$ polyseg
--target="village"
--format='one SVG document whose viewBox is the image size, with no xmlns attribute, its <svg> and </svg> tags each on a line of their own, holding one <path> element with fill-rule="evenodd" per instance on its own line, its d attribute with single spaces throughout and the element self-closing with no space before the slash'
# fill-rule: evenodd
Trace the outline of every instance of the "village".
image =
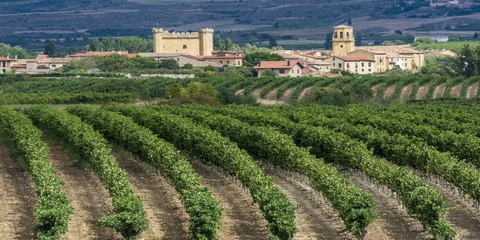
<svg viewBox="0 0 480 240">
<path fill-rule="evenodd" d="M 323 50 L 311 51 L 285 50 L 277 50 L 272 52 L 284 57 L 285 61 L 261 61 L 253 68 L 257 71 L 259 78 L 266 70 L 272 70 L 279 76 L 293 77 L 308 76 L 340 76 L 342 71 L 358 74 L 369 74 L 383 72 L 393 69 L 400 69 L 406 71 L 415 72 L 425 65 L 424 53 L 406 47 L 396 46 L 355 46 L 354 28 L 347 25 L 340 25 L 333 28 L 332 45 L 332 51 L 327 53 Z M 152 58 L 159 62 L 166 59 L 172 59 L 178 62 L 179 66 L 190 64 L 195 67 L 203 67 L 210 66 L 219 68 L 225 66 L 243 67 L 244 52 L 214 51 L 213 42 L 214 29 L 208 28 L 202 29 L 198 32 L 170 32 L 162 29 L 154 28 L 152 32 L 154 45 L 153 52 L 139 53 L 138 56 Z M 0 57 L 0 68 L 3 73 L 14 71 L 18 74 L 24 73 L 28 74 L 47 73 L 65 66 L 71 61 L 75 59 L 116 54 L 133 57 L 138 55 L 123 51 L 85 51 L 59 58 L 52 58 L 44 54 L 40 54 L 34 59 L 21 59 L 6 57 Z"/>
</svg>

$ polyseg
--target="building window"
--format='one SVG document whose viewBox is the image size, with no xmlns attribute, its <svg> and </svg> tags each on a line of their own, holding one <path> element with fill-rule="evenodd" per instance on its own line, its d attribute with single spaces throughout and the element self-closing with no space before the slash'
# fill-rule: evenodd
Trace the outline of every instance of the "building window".
<svg viewBox="0 0 480 240">
<path fill-rule="evenodd" d="M 338 36 L 336 31 L 334 34 L 334 38 L 337 38 Z"/>
<path fill-rule="evenodd" d="M 340 32 L 340 38 L 343 38 L 343 32 Z"/>
<path fill-rule="evenodd" d="M 368 66 L 369 67 L 371 67 L 371 63 L 369 61 Z"/>
<path fill-rule="evenodd" d="M 54 64 L 50 66 L 53 68 L 56 68 L 56 65 Z"/>
<path fill-rule="evenodd" d="M 361 71 L 364 72 L 364 71 L 363 67 Z"/>
<path fill-rule="evenodd" d="M 347 40 L 349 37 L 349 32 L 347 32 L 346 34 Z"/>
<path fill-rule="evenodd" d="M 341 48 L 343 48 L 343 45 L 340 45 Z"/>
<path fill-rule="evenodd" d="M 335 63 L 333 63 L 334 68 L 335 67 Z"/>
<path fill-rule="evenodd" d="M 369 72 L 371 72 L 371 69 L 368 69 Z"/>
<path fill-rule="evenodd" d="M 187 49 L 187 45 L 183 45 L 183 49 Z"/>
<path fill-rule="evenodd" d="M 238 65 L 240 66 L 240 61 L 238 61 L 237 64 Z"/>
<path fill-rule="evenodd" d="M 6 67 L 6 62 L 3 62 L 2 65 L 4 67 Z"/>
<path fill-rule="evenodd" d="M 279 72 L 279 74 L 285 74 L 285 70 L 284 69 L 280 69 Z"/>
<path fill-rule="evenodd" d="M 362 61 L 361 66 L 364 67 L 364 63 Z"/>
<path fill-rule="evenodd" d="M 338 65 L 339 68 L 342 68 L 342 64 L 340 62 Z"/>
<path fill-rule="evenodd" d="M 350 68 L 350 64 L 348 62 L 346 66 L 348 68 Z"/>
<path fill-rule="evenodd" d="M 300 70 L 298 68 L 297 70 L 297 74 L 300 74 Z"/>
<path fill-rule="evenodd" d="M 355 68 L 358 68 L 358 63 L 355 63 Z"/>
<path fill-rule="evenodd" d="M 177 62 L 181 61 L 179 60 L 181 59 L 177 58 Z"/>
<path fill-rule="evenodd" d="M 227 61 L 227 65 L 228 64 L 231 62 Z"/>
</svg>

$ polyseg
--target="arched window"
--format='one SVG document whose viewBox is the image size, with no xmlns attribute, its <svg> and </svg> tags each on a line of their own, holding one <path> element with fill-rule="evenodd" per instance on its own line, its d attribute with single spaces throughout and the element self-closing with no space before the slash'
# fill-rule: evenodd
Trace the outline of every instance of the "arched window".
<svg viewBox="0 0 480 240">
<path fill-rule="evenodd" d="M 183 49 L 187 49 L 187 45 L 183 45 Z"/>
<path fill-rule="evenodd" d="M 340 32 L 340 38 L 343 38 L 343 32 Z"/>
<path fill-rule="evenodd" d="M 349 38 L 349 32 L 347 32 L 346 35 L 347 38 Z"/>
<path fill-rule="evenodd" d="M 337 36 L 337 32 L 334 33 L 334 38 L 335 38 L 339 37 Z"/>
</svg>

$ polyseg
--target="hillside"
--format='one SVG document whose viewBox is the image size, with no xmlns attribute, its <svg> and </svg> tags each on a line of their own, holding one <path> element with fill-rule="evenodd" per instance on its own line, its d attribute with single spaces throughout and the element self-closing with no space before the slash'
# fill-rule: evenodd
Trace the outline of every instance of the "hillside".
<svg viewBox="0 0 480 240">
<path fill-rule="evenodd" d="M 178 31 L 196 31 L 207 26 L 213 28 L 224 37 L 228 37 L 237 42 L 253 42 L 268 38 L 269 35 L 277 36 L 281 39 L 294 39 L 296 44 L 303 44 L 302 40 L 311 39 L 323 43 L 326 34 L 331 31 L 332 26 L 351 20 L 357 31 L 365 31 L 365 34 L 376 33 L 419 28 L 425 32 L 436 20 L 431 16 L 442 16 L 446 13 L 449 18 L 455 17 L 455 22 L 460 26 L 480 20 L 480 16 L 475 14 L 479 9 L 473 7 L 464 11 L 460 11 L 444 8 L 429 8 L 427 0 L 415 1 L 415 4 L 392 5 L 391 1 L 383 0 L 375 0 L 373 5 L 371 0 L 320 1 L 302 0 L 293 3 L 289 1 L 248 0 L 214 1 L 193 1 L 189 0 L 180 2 L 147 0 L 117 1 L 94 0 L 84 1 L 48 1 L 44 0 L 26 1 L 4 1 L 0 2 L 0 23 L 2 27 L 0 41 L 13 45 L 19 45 L 25 48 L 43 48 L 45 39 L 54 39 L 64 47 L 75 46 L 84 46 L 93 37 L 114 37 L 137 36 L 147 38 L 151 37 L 151 28 L 156 27 Z M 65 43 L 66 38 L 74 40 Z M 468 17 L 468 21 L 461 20 Z"/>
</svg>

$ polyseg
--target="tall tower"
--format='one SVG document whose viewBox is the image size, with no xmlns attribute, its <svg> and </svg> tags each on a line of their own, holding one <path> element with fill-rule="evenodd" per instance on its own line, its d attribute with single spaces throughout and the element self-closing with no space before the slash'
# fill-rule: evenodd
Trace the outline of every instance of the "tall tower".
<svg viewBox="0 0 480 240">
<path fill-rule="evenodd" d="M 207 28 L 203 29 L 200 29 L 199 34 L 200 52 L 200 56 L 211 56 L 213 51 L 213 36 L 214 30 L 211 28 Z"/>
<path fill-rule="evenodd" d="M 332 38 L 332 51 L 334 56 L 338 56 L 342 55 L 345 56 L 350 52 L 354 51 L 355 43 L 355 41 L 353 31 L 353 27 L 352 27 L 345 25 L 341 25 L 333 28 L 335 29 L 334 30 Z"/>
<path fill-rule="evenodd" d="M 152 29 L 153 37 L 153 52 L 156 53 L 161 53 L 162 51 L 162 37 L 165 32 L 162 28 L 154 28 Z M 167 31 L 166 31 L 167 33 L 169 32 Z"/>
</svg>

